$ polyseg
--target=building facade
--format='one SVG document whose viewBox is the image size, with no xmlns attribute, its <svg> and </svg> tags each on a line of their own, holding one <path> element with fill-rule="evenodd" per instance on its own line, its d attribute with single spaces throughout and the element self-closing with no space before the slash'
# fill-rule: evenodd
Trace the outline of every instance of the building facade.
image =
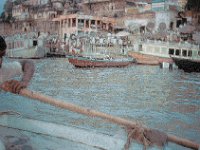
<svg viewBox="0 0 200 150">
<path fill-rule="evenodd" d="M 75 14 L 72 14 L 68 15 L 63 15 L 57 18 L 53 19 L 54 24 L 56 24 L 60 27 L 57 28 L 59 29 L 58 34 L 63 38 L 72 34 L 80 35 L 89 34 L 96 34 L 99 32 L 112 32 L 114 24 L 115 24 L 115 19 L 113 18 L 103 17 L 87 15 Z"/>
</svg>

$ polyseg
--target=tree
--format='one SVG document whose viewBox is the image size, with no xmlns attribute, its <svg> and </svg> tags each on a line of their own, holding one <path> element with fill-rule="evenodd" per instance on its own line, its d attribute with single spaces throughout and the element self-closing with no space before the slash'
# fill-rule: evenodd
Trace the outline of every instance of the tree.
<svg viewBox="0 0 200 150">
<path fill-rule="evenodd" d="M 13 6 L 12 0 L 7 0 L 4 5 L 4 9 L 5 13 L 12 14 L 12 10 Z"/>
<path fill-rule="evenodd" d="M 5 20 L 5 12 L 2 12 L 0 18 L 3 20 Z"/>
<path fill-rule="evenodd" d="M 188 0 L 185 8 L 187 9 L 185 10 L 191 10 L 198 11 L 199 13 L 200 9 L 200 0 Z"/>
<path fill-rule="evenodd" d="M 14 5 L 18 5 L 23 3 L 24 2 L 28 0 L 15 0 L 14 3 Z"/>
</svg>

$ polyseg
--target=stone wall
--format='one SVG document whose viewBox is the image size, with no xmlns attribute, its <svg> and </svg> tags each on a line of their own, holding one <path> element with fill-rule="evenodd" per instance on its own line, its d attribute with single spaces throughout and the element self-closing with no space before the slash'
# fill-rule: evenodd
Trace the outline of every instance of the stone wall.
<svg viewBox="0 0 200 150">
<path fill-rule="evenodd" d="M 108 1 L 103 1 L 101 2 L 99 1 L 95 3 L 89 3 L 83 4 L 83 12 L 86 14 L 92 14 L 96 16 L 100 16 L 113 17 L 120 17 L 124 15 L 125 11 L 125 1 L 123 0 L 112 0 Z"/>
<path fill-rule="evenodd" d="M 0 22 L 0 35 L 7 35 L 12 34 L 12 27 L 10 23 Z"/>
</svg>

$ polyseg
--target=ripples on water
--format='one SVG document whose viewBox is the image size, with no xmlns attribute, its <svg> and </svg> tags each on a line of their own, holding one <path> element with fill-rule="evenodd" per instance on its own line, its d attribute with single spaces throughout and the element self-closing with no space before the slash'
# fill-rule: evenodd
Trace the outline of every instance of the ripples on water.
<svg viewBox="0 0 200 150">
<path fill-rule="evenodd" d="M 163 70 L 156 66 L 150 66 L 134 65 L 124 68 L 109 68 L 79 69 L 75 68 L 65 59 L 44 59 L 44 60 L 35 60 L 36 68 L 36 72 L 29 88 L 31 89 L 53 97 L 85 107 L 93 109 L 132 120 L 136 120 L 145 125 L 152 128 L 156 128 L 165 132 L 196 141 L 200 144 L 200 79 L 200 74 L 196 73 L 185 73 L 179 70 L 175 70 L 171 71 L 163 69 Z M 27 116 L 35 119 L 69 125 L 68 124 L 92 129 L 111 134 L 115 134 L 121 128 L 117 126 L 95 118 L 92 119 L 84 116 L 50 106 L 42 103 L 6 93 L 1 93 L 1 110 L 6 108 L 18 111 Z"/>
</svg>

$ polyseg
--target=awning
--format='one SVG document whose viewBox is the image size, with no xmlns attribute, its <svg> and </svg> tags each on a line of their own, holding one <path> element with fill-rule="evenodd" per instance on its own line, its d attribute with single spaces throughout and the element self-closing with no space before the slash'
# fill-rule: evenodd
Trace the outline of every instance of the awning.
<svg viewBox="0 0 200 150">
<path fill-rule="evenodd" d="M 125 31 L 121 31 L 117 33 L 116 36 L 129 36 L 131 34 L 129 32 Z"/>
<path fill-rule="evenodd" d="M 114 29 L 127 29 L 125 27 L 121 26 L 113 26 Z"/>
<path fill-rule="evenodd" d="M 83 0 L 83 4 L 97 3 L 108 2 L 110 0 Z"/>
</svg>

